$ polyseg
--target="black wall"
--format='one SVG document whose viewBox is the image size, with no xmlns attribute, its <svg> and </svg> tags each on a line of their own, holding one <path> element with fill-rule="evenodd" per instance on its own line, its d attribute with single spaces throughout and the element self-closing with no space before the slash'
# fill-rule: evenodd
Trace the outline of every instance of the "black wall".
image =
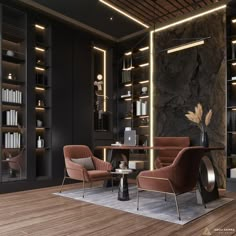
<svg viewBox="0 0 236 236">
<path fill-rule="evenodd" d="M 209 136 L 210 146 L 225 146 L 225 99 L 226 89 L 225 85 L 226 77 L 225 21 L 225 12 L 221 11 L 216 13 L 208 15 L 159 33 L 155 33 L 155 78 L 155 108 L 155 130 L 154 134 L 157 136 L 190 136 L 193 145 L 199 145 L 200 131 L 198 127 L 190 122 L 184 115 L 189 111 L 194 111 L 194 107 L 199 103 L 203 104 L 204 114 L 204 119 L 206 113 L 209 109 L 213 109 L 213 117 L 207 131 Z M 225 153 L 217 151 L 213 153 L 213 158 L 219 177 L 218 181 L 220 186 L 225 186 Z M 167 54 L 167 49 L 179 45 L 196 40 L 195 39 L 209 37 L 211 38 L 205 40 L 205 44 L 201 46 L 177 52 L 171 54 Z"/>
</svg>

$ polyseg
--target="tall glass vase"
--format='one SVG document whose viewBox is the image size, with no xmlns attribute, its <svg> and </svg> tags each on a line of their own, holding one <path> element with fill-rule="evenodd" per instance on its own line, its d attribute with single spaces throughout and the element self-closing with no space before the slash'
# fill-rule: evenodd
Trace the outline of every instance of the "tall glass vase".
<svg viewBox="0 0 236 236">
<path fill-rule="evenodd" d="M 206 131 L 202 131 L 200 135 L 200 146 L 208 147 L 209 146 L 208 135 Z"/>
</svg>

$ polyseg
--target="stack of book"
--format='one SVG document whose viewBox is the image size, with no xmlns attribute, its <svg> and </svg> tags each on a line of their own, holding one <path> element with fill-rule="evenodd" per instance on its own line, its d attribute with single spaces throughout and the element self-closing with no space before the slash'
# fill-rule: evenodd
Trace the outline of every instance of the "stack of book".
<svg viewBox="0 0 236 236">
<path fill-rule="evenodd" d="M 18 90 L 6 89 L 3 88 L 2 91 L 2 101 L 5 102 L 15 103 L 22 104 L 22 92 Z"/>
<path fill-rule="evenodd" d="M 21 134 L 17 132 L 12 133 L 8 132 L 9 133 L 5 133 L 4 136 L 5 139 L 4 142 L 5 140 L 4 145 L 5 143 L 4 147 L 7 148 L 19 148 L 21 147 L 20 142 L 21 144 Z"/>
</svg>

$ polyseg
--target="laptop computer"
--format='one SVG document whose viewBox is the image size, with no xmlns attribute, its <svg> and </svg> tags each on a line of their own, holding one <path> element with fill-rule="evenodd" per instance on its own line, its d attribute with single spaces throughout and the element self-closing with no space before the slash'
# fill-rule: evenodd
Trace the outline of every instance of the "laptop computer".
<svg viewBox="0 0 236 236">
<path fill-rule="evenodd" d="M 136 130 L 131 130 L 127 131 L 124 131 L 124 145 L 129 146 L 136 146 Z"/>
</svg>

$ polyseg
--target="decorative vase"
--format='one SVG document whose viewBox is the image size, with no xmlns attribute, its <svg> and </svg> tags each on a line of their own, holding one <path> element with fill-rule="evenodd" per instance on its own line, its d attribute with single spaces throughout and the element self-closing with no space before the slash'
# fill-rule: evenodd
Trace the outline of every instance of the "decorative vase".
<svg viewBox="0 0 236 236">
<path fill-rule="evenodd" d="M 208 147 L 209 146 L 208 135 L 206 131 L 202 131 L 204 132 L 201 132 L 200 137 L 200 146 Z"/>
</svg>

